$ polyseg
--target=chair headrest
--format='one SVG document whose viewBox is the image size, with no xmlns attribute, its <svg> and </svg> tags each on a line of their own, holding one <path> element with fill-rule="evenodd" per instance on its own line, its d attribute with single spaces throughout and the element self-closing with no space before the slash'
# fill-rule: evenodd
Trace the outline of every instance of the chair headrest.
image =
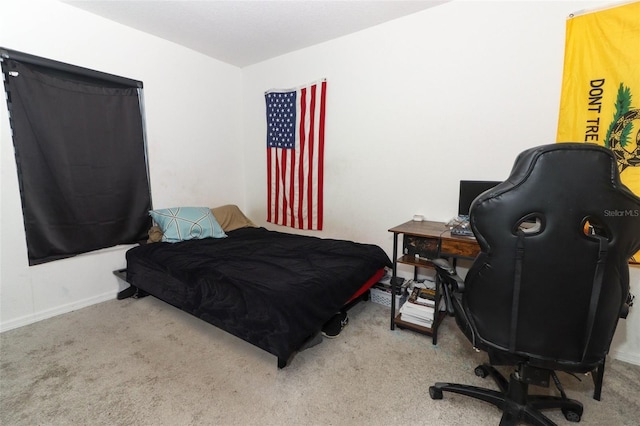
<svg viewBox="0 0 640 426">
<path fill-rule="evenodd" d="M 471 225 L 480 244 L 486 251 L 494 248 L 491 240 L 506 238 L 507 234 L 514 236 L 522 224 L 531 226 L 537 222 L 543 228 L 552 227 L 553 231 L 576 236 L 591 226 L 590 232 L 602 234 L 610 240 L 617 235 L 616 247 L 627 259 L 640 249 L 640 200 L 620 180 L 616 160 L 611 151 L 598 145 L 581 143 L 560 143 L 534 147 L 518 155 L 508 179 L 476 199 L 472 205 Z"/>
</svg>

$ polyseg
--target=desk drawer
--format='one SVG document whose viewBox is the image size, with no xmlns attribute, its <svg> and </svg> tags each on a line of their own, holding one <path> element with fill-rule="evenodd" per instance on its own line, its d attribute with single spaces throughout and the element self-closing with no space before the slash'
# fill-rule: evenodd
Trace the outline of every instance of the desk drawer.
<svg viewBox="0 0 640 426">
<path fill-rule="evenodd" d="M 453 240 L 446 239 L 442 239 L 441 248 L 441 256 L 455 256 L 471 258 L 475 258 L 480 251 L 479 245 L 477 243 L 475 239 L 469 239 L 469 241 L 459 239 Z"/>
<path fill-rule="evenodd" d="M 411 256 L 415 256 L 417 255 L 422 258 L 428 258 L 430 259 L 438 256 L 438 238 L 429 238 L 410 235 L 403 235 L 403 254 Z"/>
</svg>

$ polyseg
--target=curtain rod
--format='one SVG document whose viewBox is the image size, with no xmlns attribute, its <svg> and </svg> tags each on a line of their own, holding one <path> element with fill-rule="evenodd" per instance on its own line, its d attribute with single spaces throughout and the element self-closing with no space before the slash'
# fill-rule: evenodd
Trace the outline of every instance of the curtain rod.
<svg viewBox="0 0 640 426">
<path fill-rule="evenodd" d="M 80 75 L 131 87 L 139 88 L 143 88 L 143 83 L 140 81 L 98 71 L 61 62 L 13 50 L 0 47 L 0 60 L 5 59 L 9 59 L 34 65 L 51 68 L 60 71 L 78 74 Z"/>
</svg>

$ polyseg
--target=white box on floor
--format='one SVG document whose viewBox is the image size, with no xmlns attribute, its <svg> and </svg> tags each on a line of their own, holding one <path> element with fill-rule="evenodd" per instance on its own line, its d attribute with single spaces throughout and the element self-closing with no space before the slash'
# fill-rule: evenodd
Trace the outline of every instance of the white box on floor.
<svg viewBox="0 0 640 426">
<path fill-rule="evenodd" d="M 371 301 L 391 308 L 391 293 L 389 292 L 372 287 L 370 290 L 371 297 Z M 407 295 L 405 291 L 402 295 L 396 295 L 396 309 L 399 309 L 402 305 L 407 299 Z"/>
</svg>

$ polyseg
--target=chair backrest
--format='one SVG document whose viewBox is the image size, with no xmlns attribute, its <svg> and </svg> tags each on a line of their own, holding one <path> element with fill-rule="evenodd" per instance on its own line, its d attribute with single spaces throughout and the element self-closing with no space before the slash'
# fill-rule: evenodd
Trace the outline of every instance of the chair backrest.
<svg viewBox="0 0 640 426">
<path fill-rule="evenodd" d="M 571 367 L 597 364 L 606 356 L 618 321 L 629 293 L 629 277 L 628 260 L 640 247 L 640 200 L 620 182 L 616 161 L 610 150 L 592 144 L 560 143 L 532 148 L 519 155 L 507 180 L 476 198 L 471 209 L 471 224 L 482 251 L 467 274 L 463 303 L 476 337 L 487 347 L 527 358 L 542 365 L 548 361 Z"/>
</svg>

